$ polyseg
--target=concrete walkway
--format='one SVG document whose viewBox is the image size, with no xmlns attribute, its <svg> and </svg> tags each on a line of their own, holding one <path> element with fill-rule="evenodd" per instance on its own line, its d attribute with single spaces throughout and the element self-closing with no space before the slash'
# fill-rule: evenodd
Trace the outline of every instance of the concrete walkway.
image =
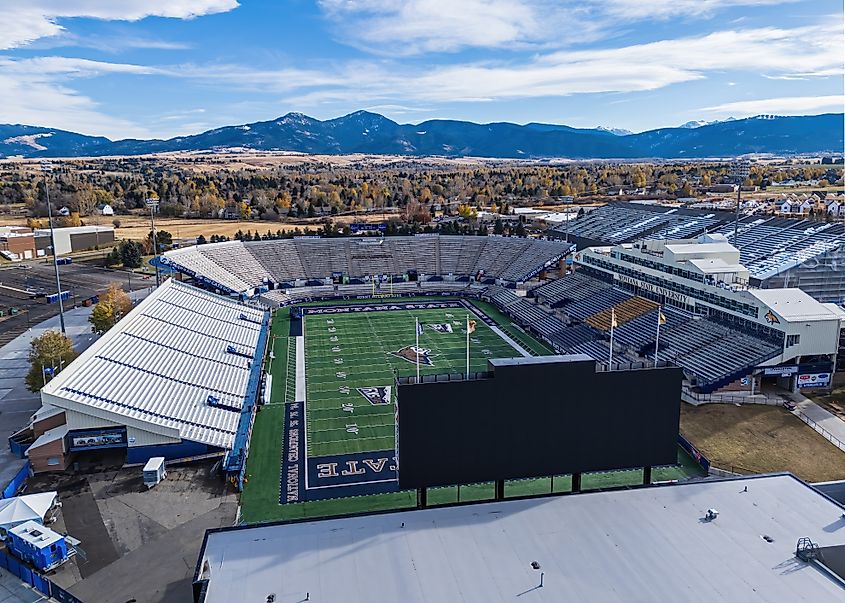
<svg viewBox="0 0 845 603">
<path fill-rule="evenodd" d="M 23 583 L 15 576 L 4 569 L 0 569 L 0 603 L 34 603 L 38 602 L 55 601 Z"/>
<path fill-rule="evenodd" d="M 845 452 L 845 421 L 826 410 L 811 400 L 799 393 L 793 393 L 790 397 L 796 404 L 796 409 L 792 412 L 807 423 L 832 443 Z"/>
</svg>

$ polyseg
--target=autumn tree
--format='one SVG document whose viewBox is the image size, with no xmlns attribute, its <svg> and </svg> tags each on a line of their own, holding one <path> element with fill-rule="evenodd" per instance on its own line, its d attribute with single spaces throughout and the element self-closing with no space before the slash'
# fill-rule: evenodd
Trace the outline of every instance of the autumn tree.
<svg viewBox="0 0 845 603">
<path fill-rule="evenodd" d="M 132 307 L 132 303 L 129 297 L 118 284 L 112 283 L 104 294 L 100 296 L 100 300 L 93 308 L 89 321 L 92 325 L 92 330 L 96 333 L 101 334 L 110 329 L 115 324 L 131 311 Z"/>
<path fill-rule="evenodd" d="M 40 390 L 44 384 L 66 367 L 77 355 L 73 348 L 73 344 L 70 338 L 57 331 L 50 330 L 31 341 L 29 357 L 31 368 L 25 379 L 26 384 L 29 390 L 34 392 Z"/>
</svg>

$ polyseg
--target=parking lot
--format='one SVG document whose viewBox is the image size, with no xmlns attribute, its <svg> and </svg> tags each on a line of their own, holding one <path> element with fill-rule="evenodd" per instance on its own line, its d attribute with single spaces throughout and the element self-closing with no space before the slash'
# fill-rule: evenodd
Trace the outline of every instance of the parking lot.
<svg viewBox="0 0 845 603">
<path fill-rule="evenodd" d="M 59 310 L 57 303 L 48 303 L 46 296 L 56 293 L 55 274 L 51 259 L 1 265 L 0 270 L 0 309 L 5 315 L 0 318 L 0 345 L 7 343 L 30 327 L 50 317 L 57 315 Z M 131 290 L 147 289 L 153 282 L 151 276 L 134 275 L 130 276 L 128 272 L 109 269 L 87 263 L 78 262 L 59 266 L 60 278 L 63 290 L 69 293 L 68 299 L 63 303 L 66 309 L 81 305 L 88 299 L 103 292 L 113 282 L 119 283 L 125 290 L 129 290 L 131 279 Z"/>
<path fill-rule="evenodd" d="M 167 479 L 149 490 L 143 485 L 140 467 L 121 468 L 120 455 L 110 455 L 105 452 L 98 462 L 88 464 L 75 473 L 42 474 L 30 480 L 26 492 L 58 491 L 62 509 L 54 528 L 63 533 L 68 533 L 82 541 L 80 554 L 51 574 L 50 579 L 86 602 L 123 603 L 133 600 L 148 603 L 173 603 L 192 600 L 191 583 L 198 553 L 206 529 L 234 525 L 237 511 L 237 497 L 214 471 L 215 459 L 167 467 Z"/>
</svg>

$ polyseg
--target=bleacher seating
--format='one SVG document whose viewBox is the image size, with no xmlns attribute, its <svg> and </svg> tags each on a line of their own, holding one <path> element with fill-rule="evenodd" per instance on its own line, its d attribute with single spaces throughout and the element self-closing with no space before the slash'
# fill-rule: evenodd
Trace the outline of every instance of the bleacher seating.
<svg viewBox="0 0 845 603">
<path fill-rule="evenodd" d="M 412 270 L 427 276 L 475 277 L 482 270 L 485 278 L 500 279 L 513 283 L 527 280 L 542 270 L 546 264 L 558 260 L 570 247 L 563 242 L 521 238 L 433 235 L 429 236 L 373 238 L 305 238 L 247 242 L 233 241 L 174 250 L 164 253 L 165 260 L 176 268 L 218 283 L 232 292 L 252 294 L 251 290 L 269 282 L 293 284 L 301 280 L 321 281 L 337 274 L 360 280 L 373 275 L 401 276 Z"/>
<path fill-rule="evenodd" d="M 656 302 L 631 294 L 585 274 L 575 273 L 536 288 L 531 292 L 542 304 L 535 304 L 502 287 L 490 287 L 486 293 L 497 306 L 525 327 L 544 338 L 560 353 L 583 353 L 606 365 L 609 358 L 609 334 L 611 310 L 616 313 L 617 325 L 614 329 L 614 365 L 628 363 L 653 363 L 659 310 L 667 320 L 660 330 L 658 360 L 671 362 L 683 368 L 704 393 L 712 391 L 748 373 L 750 369 L 780 353 L 782 346 L 701 317 L 696 318 L 684 311 L 670 306 L 659 308 Z M 547 307 L 547 303 L 555 304 L 563 318 Z"/>
<path fill-rule="evenodd" d="M 584 299 L 592 296 L 601 291 L 613 287 L 610 283 L 575 272 L 544 284 L 532 290 L 532 295 L 552 307 Z"/>
</svg>

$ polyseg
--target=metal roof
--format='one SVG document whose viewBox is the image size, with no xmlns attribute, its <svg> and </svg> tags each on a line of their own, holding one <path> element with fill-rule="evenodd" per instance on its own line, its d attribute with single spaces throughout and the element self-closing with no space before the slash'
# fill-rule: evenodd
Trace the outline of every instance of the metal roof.
<svg viewBox="0 0 845 603">
<path fill-rule="evenodd" d="M 839 320 L 839 315 L 802 290 L 795 288 L 788 289 L 749 289 L 747 292 L 785 319 L 794 322 L 824 320 Z"/>
<path fill-rule="evenodd" d="M 42 389 L 42 402 L 85 412 L 85 407 L 98 416 L 120 423 L 128 420 L 165 428 L 181 438 L 224 448 L 231 448 L 247 390 L 251 367 L 265 312 L 170 279 L 154 291 Z M 209 405 L 209 396 L 215 399 L 214 405 Z"/>
<path fill-rule="evenodd" d="M 201 578 L 209 578 L 205 603 L 235 603 L 274 600 L 278 603 L 308 600 L 352 603 L 457 601 L 464 602 L 534 601 L 539 602 L 582 601 L 617 602 L 687 601 L 812 602 L 840 600 L 845 594 L 843 586 L 793 556 L 798 539 L 807 536 L 822 547 L 845 542 L 843 508 L 789 474 L 725 480 L 707 480 L 667 486 L 481 504 L 209 532 L 198 566 Z M 704 520 L 708 508 L 720 511 L 715 521 Z"/>
</svg>

